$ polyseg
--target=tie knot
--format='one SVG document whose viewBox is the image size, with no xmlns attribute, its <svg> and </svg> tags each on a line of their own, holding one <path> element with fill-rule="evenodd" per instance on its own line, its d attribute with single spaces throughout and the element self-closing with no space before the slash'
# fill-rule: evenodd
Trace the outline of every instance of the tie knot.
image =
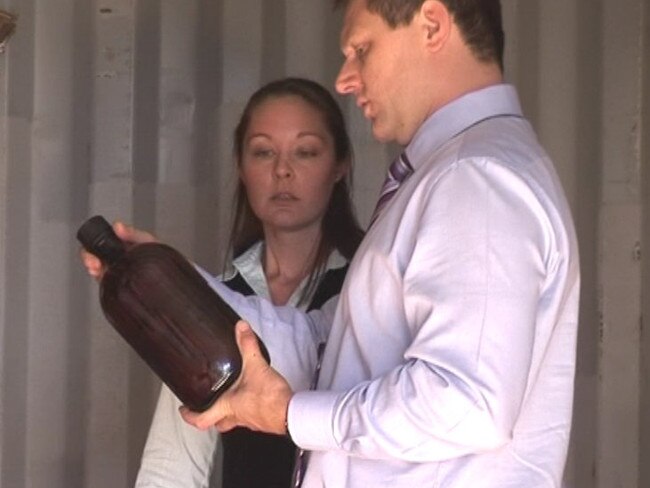
<svg viewBox="0 0 650 488">
<path fill-rule="evenodd" d="M 370 222 L 370 227 L 374 223 L 380 212 L 397 190 L 402 182 L 414 171 L 404 151 L 400 156 L 393 161 L 388 170 L 388 173 L 384 182 L 377 204 Z"/>
<path fill-rule="evenodd" d="M 390 166 L 388 171 L 389 177 L 400 183 L 409 175 L 414 171 L 407 157 L 405 152 L 402 152 L 399 157 L 396 158 Z"/>
</svg>

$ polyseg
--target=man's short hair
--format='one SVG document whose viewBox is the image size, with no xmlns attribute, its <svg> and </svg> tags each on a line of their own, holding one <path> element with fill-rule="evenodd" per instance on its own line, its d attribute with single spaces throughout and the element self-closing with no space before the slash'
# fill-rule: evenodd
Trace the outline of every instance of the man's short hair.
<svg viewBox="0 0 650 488">
<path fill-rule="evenodd" d="M 479 61 L 490 62 L 497 62 L 503 71 L 504 32 L 503 31 L 500 0 L 438 0 L 444 4 L 453 16 L 455 22 L 458 26 L 465 41 Z M 394 29 L 401 25 L 408 25 L 421 7 L 425 0 L 365 0 L 367 9 L 371 12 L 380 15 L 389 26 Z M 346 8 L 352 0 L 334 0 L 335 8 L 341 7 Z"/>
</svg>

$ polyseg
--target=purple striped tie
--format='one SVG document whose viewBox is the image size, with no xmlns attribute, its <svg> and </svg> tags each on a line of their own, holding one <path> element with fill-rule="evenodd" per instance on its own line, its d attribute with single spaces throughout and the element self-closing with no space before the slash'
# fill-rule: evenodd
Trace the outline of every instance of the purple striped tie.
<svg viewBox="0 0 650 488">
<path fill-rule="evenodd" d="M 309 452 L 301 448 L 297 448 L 296 452 L 295 461 L 290 488 L 300 488 L 302 484 L 304 477 L 308 460 L 308 456 Z M 322 359 L 325 347 L 325 342 L 321 342 L 318 346 L 317 351 L 317 361 L 315 370 L 313 374 L 310 386 L 310 390 L 315 390 L 317 386 L 322 363 Z"/>
<path fill-rule="evenodd" d="M 384 182 L 374 211 L 370 223 L 369 228 L 373 224 L 383 208 L 396 192 L 400 185 L 413 171 L 412 166 L 407 157 L 405 152 L 402 152 L 399 157 L 395 159 L 389 168 L 386 178 Z"/>
</svg>

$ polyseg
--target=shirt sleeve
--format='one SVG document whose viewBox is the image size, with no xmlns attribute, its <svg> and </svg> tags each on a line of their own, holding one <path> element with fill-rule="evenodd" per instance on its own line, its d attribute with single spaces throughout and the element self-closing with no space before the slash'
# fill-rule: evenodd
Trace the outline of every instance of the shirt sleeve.
<svg viewBox="0 0 650 488">
<path fill-rule="evenodd" d="M 535 372 L 531 366 L 543 352 L 542 344 L 553 331 L 538 320 L 539 305 L 545 290 L 548 268 L 556 257 L 553 251 L 553 234 L 547 214 L 535 191 L 511 170 L 487 160 L 473 160 L 457 164 L 428 188 L 419 188 L 409 210 L 415 213 L 413 237 L 400 253 L 404 323 L 387 325 L 404 328 L 411 338 L 400 365 L 394 365 L 382 374 L 342 392 L 304 392 L 294 396 L 289 407 L 289 429 L 295 442 L 302 447 L 313 450 L 338 450 L 358 457 L 424 462 L 439 461 L 499 448 L 511 439 L 528 385 L 534 380 Z M 549 416 L 548 427 L 552 429 L 553 421 Z M 353 341 L 354 330 L 346 338 Z"/>
<path fill-rule="evenodd" d="M 143 453 L 142 459 L 135 486 L 139 488 L 208 488 L 217 445 L 218 434 L 215 429 L 201 431 L 184 422 L 178 410 L 182 404 L 169 389 L 163 384 Z"/>
<path fill-rule="evenodd" d="M 271 366 L 285 378 L 294 391 L 308 390 L 317 360 L 317 350 L 318 344 L 327 340 L 336 308 L 338 295 L 331 298 L 319 309 L 306 312 L 290 306 L 278 307 L 263 298 L 254 295 L 245 296 L 231 290 L 218 279 L 198 268 L 208 283 L 244 320 L 248 322 L 267 348 L 271 359 Z"/>
</svg>

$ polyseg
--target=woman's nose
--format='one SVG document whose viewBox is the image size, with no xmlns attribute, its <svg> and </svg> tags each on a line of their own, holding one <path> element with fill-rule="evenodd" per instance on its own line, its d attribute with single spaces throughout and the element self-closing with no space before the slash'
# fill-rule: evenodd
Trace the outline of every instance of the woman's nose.
<svg viewBox="0 0 650 488">
<path fill-rule="evenodd" d="M 277 178 L 285 178 L 289 177 L 293 175 L 293 170 L 289 156 L 285 155 L 279 155 L 276 161 L 274 168 L 274 173 Z"/>
</svg>

